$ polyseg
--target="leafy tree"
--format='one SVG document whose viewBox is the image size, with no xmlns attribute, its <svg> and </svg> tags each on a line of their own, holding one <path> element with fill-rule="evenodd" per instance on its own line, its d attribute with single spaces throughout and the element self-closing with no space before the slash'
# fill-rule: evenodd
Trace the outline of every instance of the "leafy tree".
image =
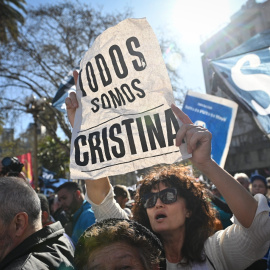
<svg viewBox="0 0 270 270">
<path fill-rule="evenodd" d="M 38 149 L 38 158 L 39 164 L 41 164 L 47 169 L 51 171 L 56 173 L 56 178 L 66 178 L 66 174 L 68 173 L 69 159 L 69 157 L 61 147 L 56 141 L 55 139 L 49 136 L 47 136 L 41 139 L 40 138 Z M 69 142 L 70 141 L 66 140 L 62 143 L 69 146 Z"/>
<path fill-rule="evenodd" d="M 8 37 L 11 36 L 12 39 L 17 40 L 18 38 L 19 33 L 18 28 L 18 24 L 24 24 L 25 18 L 24 20 L 24 16 L 20 13 L 21 11 L 26 12 L 24 5 L 25 4 L 25 0 L 0 0 L 0 43 L 8 43 L 9 39 Z"/>
<path fill-rule="evenodd" d="M 25 23 L 21 30 L 21 34 L 16 42 L 8 45 L 2 45 L 2 54 L 0 60 L 0 100 L 3 108 L 9 108 L 9 119 L 15 124 L 19 116 L 22 121 L 23 112 L 26 112 L 25 104 L 22 96 L 26 97 L 32 94 L 39 98 L 44 97 L 50 102 L 55 94 L 63 77 L 72 69 L 77 65 L 83 54 L 89 48 L 96 37 L 106 29 L 131 15 L 128 10 L 122 13 L 112 14 L 104 14 L 99 10 L 92 9 L 91 7 L 76 2 L 75 6 L 73 2 L 64 2 L 64 3 L 42 6 L 28 10 L 28 15 Z M 66 144 L 58 138 L 56 131 L 58 125 L 67 137 L 71 136 L 70 127 L 63 114 L 54 108 L 47 101 L 45 112 L 39 113 L 39 120 L 42 125 L 46 126 L 48 134 L 65 149 L 66 155 L 70 153 Z"/>
<path fill-rule="evenodd" d="M 78 65 L 79 60 L 92 44 L 96 37 L 108 28 L 131 16 L 131 11 L 127 9 L 123 12 L 107 14 L 102 13 L 101 9 L 97 10 L 76 1 L 76 5 L 72 2 L 65 2 L 58 4 L 50 4 L 42 5 L 37 8 L 30 8 L 27 13 L 25 24 L 20 28 L 20 35 L 17 40 L 7 45 L 2 43 L 0 62 L 0 103 L 8 112 L 8 120 L 12 122 L 16 127 L 16 121 L 23 121 L 23 117 L 26 110 L 24 99 L 23 97 L 34 95 L 39 98 L 44 97 L 47 99 L 45 111 L 39 113 L 39 122 L 46 127 L 48 135 L 55 140 L 55 143 L 61 145 L 65 152 L 65 155 L 69 156 L 69 146 L 56 135 L 57 128 L 60 128 L 67 137 L 71 136 L 70 126 L 67 122 L 64 114 L 52 107 L 50 103 L 56 92 L 61 81 L 71 69 Z M 179 79 L 175 70 L 167 65 L 174 89 L 179 90 Z M 160 41 L 162 51 L 166 51 L 172 42 L 162 38 Z M 183 55 L 178 47 L 174 46 L 173 51 Z"/>
<path fill-rule="evenodd" d="M 29 152 L 31 149 L 28 136 L 26 137 L 23 133 L 19 138 L 15 139 L 14 138 L 14 134 L 13 136 L 14 130 L 12 129 L 8 130 L 4 130 L 2 129 L 0 133 L 1 138 L 0 145 L 0 156 L 1 158 L 9 156 L 9 157 L 16 156 Z"/>
<path fill-rule="evenodd" d="M 165 34 L 163 29 L 158 35 L 159 39 L 159 43 L 163 56 L 168 73 L 171 83 L 174 94 L 175 99 L 177 100 L 179 104 L 182 104 L 185 95 L 187 91 L 186 87 L 183 84 L 182 78 L 179 72 L 179 68 L 180 64 L 185 58 L 185 57 L 181 49 L 178 45 L 174 40 L 173 37 L 170 37 L 170 33 Z"/>
</svg>

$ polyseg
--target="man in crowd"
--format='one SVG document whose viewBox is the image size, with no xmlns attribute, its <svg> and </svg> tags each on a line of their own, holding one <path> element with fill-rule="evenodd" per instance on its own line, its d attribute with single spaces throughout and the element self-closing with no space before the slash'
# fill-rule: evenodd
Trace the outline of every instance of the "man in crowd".
<svg viewBox="0 0 270 270">
<path fill-rule="evenodd" d="M 218 217 L 222 224 L 223 230 L 232 224 L 231 220 L 230 220 L 232 216 L 232 213 L 227 205 L 222 205 L 222 206 L 216 202 L 218 201 L 213 199 L 212 202 L 213 207 L 218 211 Z M 211 190 L 214 196 L 216 196 L 216 199 L 218 199 L 226 204 L 225 200 L 215 185 L 211 185 Z"/>
<path fill-rule="evenodd" d="M 268 197 L 267 196 L 268 187 L 267 186 L 267 181 L 265 177 L 261 175 L 257 174 L 253 174 L 250 179 L 251 187 L 251 192 L 253 196 L 257 194 L 263 194 L 267 199 L 269 207 L 270 207 L 270 201 Z M 270 252 L 270 247 L 268 251 L 263 258 L 254 262 L 251 266 L 246 269 L 248 270 L 253 270 L 268 269 L 267 266 L 267 262 Z"/>
<path fill-rule="evenodd" d="M 49 207 L 49 203 L 47 198 L 44 194 L 38 193 L 38 196 L 40 200 L 41 206 L 42 215 L 41 213 L 42 223 L 43 227 L 51 224 L 55 221 L 51 218 Z"/>
<path fill-rule="evenodd" d="M 251 191 L 252 195 L 261 194 L 262 194 L 266 196 L 267 194 L 268 189 L 267 185 L 267 181 L 265 177 L 261 175 L 257 174 L 253 175 L 252 175 L 250 179 L 251 185 Z"/>
<path fill-rule="evenodd" d="M 59 186 L 56 190 L 61 207 L 65 212 L 71 215 L 71 221 L 65 226 L 66 232 L 71 238 L 75 245 L 83 232 L 90 226 L 95 222 L 95 218 L 94 213 L 91 208 L 91 205 L 85 200 L 81 189 L 76 182 L 67 182 Z"/>
<path fill-rule="evenodd" d="M 131 217 L 131 211 L 130 209 L 126 207 L 126 203 L 130 200 L 130 195 L 128 190 L 126 186 L 122 185 L 115 185 L 114 188 L 114 197 L 116 201 L 121 207 L 121 208 L 125 210 L 129 217 Z"/>
<path fill-rule="evenodd" d="M 69 221 L 67 213 L 62 209 L 60 204 L 58 200 L 58 195 L 56 194 L 54 194 L 50 196 L 49 201 L 50 209 L 50 213 L 52 217 L 55 221 L 60 221 L 61 224 L 64 228 L 68 221 Z"/>
<path fill-rule="evenodd" d="M 249 178 L 245 173 L 236 173 L 234 176 L 235 179 L 249 192 L 250 192 L 249 185 L 250 187 L 250 183 Z"/>
<path fill-rule="evenodd" d="M 41 209 L 40 200 L 38 196 L 31 186 L 23 179 L 16 177 L 0 177 L 0 256 L 0 270 L 23 269 L 27 270 L 40 269 L 73 269 L 73 261 L 74 251 L 70 242 L 64 234 L 64 229 L 59 222 L 47 226 L 42 229 Z"/>
</svg>

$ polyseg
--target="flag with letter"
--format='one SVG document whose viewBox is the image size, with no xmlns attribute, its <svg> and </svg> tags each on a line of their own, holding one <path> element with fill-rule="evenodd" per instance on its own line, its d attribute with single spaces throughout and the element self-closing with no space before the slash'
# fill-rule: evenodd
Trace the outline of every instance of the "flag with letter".
<svg viewBox="0 0 270 270">
<path fill-rule="evenodd" d="M 179 148 L 175 146 L 175 137 L 180 124 L 173 113 L 170 107 L 174 100 L 169 78 L 157 39 L 146 19 L 127 19 L 115 26 L 108 29 L 97 38 L 80 63 L 80 69 L 77 86 L 77 96 L 79 103 L 79 107 L 76 112 L 74 127 L 72 132 L 70 165 L 71 179 L 97 179 L 102 177 L 122 174 L 162 163 L 172 163 L 190 157 L 187 152 L 185 142 Z"/>
<path fill-rule="evenodd" d="M 218 59 L 213 60 L 211 64 L 214 70 L 226 86 L 229 91 L 233 94 L 235 100 L 243 105 L 247 110 L 251 112 L 260 129 L 270 138 L 270 56 L 269 52 L 270 38 L 270 31 L 268 30 L 253 37 L 249 40 Z"/>
</svg>

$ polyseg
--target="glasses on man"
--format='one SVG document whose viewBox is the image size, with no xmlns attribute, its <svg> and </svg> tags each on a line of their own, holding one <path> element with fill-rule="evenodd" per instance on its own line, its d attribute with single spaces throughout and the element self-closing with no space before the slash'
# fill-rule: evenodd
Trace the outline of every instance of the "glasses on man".
<svg viewBox="0 0 270 270">
<path fill-rule="evenodd" d="M 169 188 L 165 189 L 156 193 L 149 193 L 143 196 L 144 206 L 144 208 L 153 208 L 156 204 L 158 198 L 165 204 L 170 204 L 174 203 L 177 199 L 177 189 L 175 188 Z"/>
</svg>

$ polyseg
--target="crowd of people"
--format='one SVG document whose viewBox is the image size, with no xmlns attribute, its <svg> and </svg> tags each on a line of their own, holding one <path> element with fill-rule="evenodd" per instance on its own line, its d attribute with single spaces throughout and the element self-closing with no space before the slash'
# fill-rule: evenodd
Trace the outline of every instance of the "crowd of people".
<svg viewBox="0 0 270 270">
<path fill-rule="evenodd" d="M 128 189 L 122 185 L 112 186 L 108 177 L 94 180 L 90 179 L 85 181 L 85 186 L 81 187 L 76 181 L 67 182 L 57 188 L 56 193 L 49 198 L 35 192 L 22 174 L 14 175 L 7 171 L 5 162 L 1 164 L 0 195 L 0 269 L 106 269 L 110 270 L 123 269 L 153 270 L 158 269 L 189 269 L 198 270 L 267 269 L 268 252 L 270 243 L 270 228 L 268 190 L 267 181 L 263 175 L 254 175 L 250 178 L 242 172 L 232 176 L 215 163 L 211 158 L 211 133 L 203 127 L 193 125 L 189 117 L 173 104 L 171 109 L 183 124 L 176 135 L 176 146 L 180 146 L 185 136 L 188 152 L 192 154 L 191 161 L 196 168 L 201 171 L 208 181 L 197 181 L 184 166 L 179 165 L 157 166 L 139 182 L 134 199 L 130 195 Z M 66 102 L 69 120 L 72 126 L 78 103 L 75 93 L 71 93 Z M 78 74 L 74 74 L 76 82 Z"/>
</svg>

